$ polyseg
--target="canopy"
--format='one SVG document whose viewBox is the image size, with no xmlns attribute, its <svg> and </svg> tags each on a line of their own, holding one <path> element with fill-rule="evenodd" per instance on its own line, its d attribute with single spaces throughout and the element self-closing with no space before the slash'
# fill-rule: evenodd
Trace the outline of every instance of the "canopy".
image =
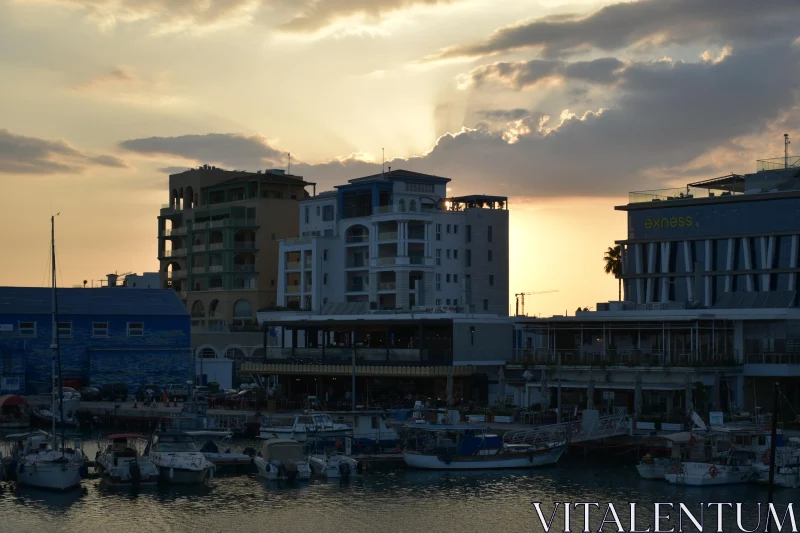
<svg viewBox="0 0 800 533">
<path fill-rule="evenodd" d="M 264 459 L 268 461 L 276 460 L 281 461 L 285 461 L 291 459 L 297 461 L 306 461 L 306 456 L 303 445 L 296 441 L 289 439 L 273 439 L 263 443 L 261 454 Z"/>
<path fill-rule="evenodd" d="M 28 406 L 28 403 L 23 397 L 15 395 L 8 394 L 0 396 L 0 408 L 14 406 Z"/>
<path fill-rule="evenodd" d="M 130 433 L 120 433 L 116 434 L 111 434 L 106 436 L 106 439 L 110 440 L 127 439 L 142 439 L 146 440 L 148 437 L 144 435 L 140 434 Z"/>
<path fill-rule="evenodd" d="M 29 432 L 14 434 L 10 434 L 5 436 L 5 440 L 22 440 L 32 436 L 41 436 L 49 438 L 51 436 L 43 431 L 39 430 L 37 431 Z"/>
<path fill-rule="evenodd" d="M 232 435 L 230 431 L 223 431 L 201 430 L 195 431 L 185 431 L 186 434 L 192 436 L 210 436 L 214 437 L 215 436 L 222 437 Z"/>
<path fill-rule="evenodd" d="M 483 431 L 487 429 L 486 427 L 480 425 L 468 424 L 441 424 L 419 423 L 408 423 L 404 426 L 410 429 L 416 429 L 434 432 L 459 431 L 465 431 L 476 430 Z"/>
<path fill-rule="evenodd" d="M 692 438 L 697 438 L 693 433 L 689 432 L 681 432 L 673 434 L 667 435 L 663 437 L 669 440 L 676 443 L 689 443 Z M 698 438 L 704 438 L 702 435 Z"/>
</svg>

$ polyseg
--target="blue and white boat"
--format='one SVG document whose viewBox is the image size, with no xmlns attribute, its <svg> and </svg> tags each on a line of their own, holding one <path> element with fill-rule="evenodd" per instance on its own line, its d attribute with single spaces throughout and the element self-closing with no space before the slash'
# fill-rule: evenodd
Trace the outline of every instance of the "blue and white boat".
<svg viewBox="0 0 800 533">
<path fill-rule="evenodd" d="M 434 470 L 521 469 L 555 464 L 566 449 L 566 443 L 544 443 L 540 445 L 504 443 L 497 434 L 489 433 L 485 427 L 468 424 L 440 424 L 412 423 L 405 426 L 408 432 L 408 438 L 406 450 L 403 455 L 406 465 L 412 468 Z"/>
<path fill-rule="evenodd" d="M 352 428 L 352 443 L 355 454 L 366 450 L 394 450 L 398 448 L 400 443 L 400 438 L 396 430 L 388 424 L 385 412 L 380 410 L 365 410 L 361 411 L 348 411 L 328 413 L 336 423 L 343 424 Z"/>
</svg>

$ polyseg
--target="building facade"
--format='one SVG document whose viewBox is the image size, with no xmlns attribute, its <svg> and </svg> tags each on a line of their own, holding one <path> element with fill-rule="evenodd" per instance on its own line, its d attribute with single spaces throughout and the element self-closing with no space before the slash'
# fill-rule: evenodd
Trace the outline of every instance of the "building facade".
<svg viewBox="0 0 800 533">
<path fill-rule="evenodd" d="M 623 283 L 626 301 L 639 305 L 681 302 L 700 307 L 780 307 L 796 303 L 800 263 L 800 157 L 758 161 L 758 172 L 744 175 L 732 175 L 690 184 L 684 188 L 630 193 L 629 204 L 615 208 L 628 212 L 628 238 L 617 242 L 623 247 Z"/>
<path fill-rule="evenodd" d="M 507 316 L 509 287 L 508 202 L 506 197 L 476 195 L 452 198 L 446 196 L 449 179 L 402 170 L 391 170 L 385 173 L 351 180 L 345 185 L 300 202 L 299 237 L 281 240 L 278 270 L 278 302 L 282 307 L 321 311 L 326 304 L 367 303 L 371 310 L 405 310 L 434 307 Z"/>
<path fill-rule="evenodd" d="M 125 383 L 131 393 L 141 385 L 149 383 L 163 384 L 182 383 L 193 378 L 189 315 L 174 290 L 113 288 L 92 289 L 72 288 L 58 289 L 58 326 L 63 376 L 81 381 L 84 385 L 99 386 L 106 383 Z M 53 351 L 51 347 L 53 336 L 51 311 L 52 291 L 47 288 L 0 287 L 0 387 L 3 391 L 30 394 L 50 392 Z"/>
<path fill-rule="evenodd" d="M 163 207 L 158 218 L 158 252 L 162 287 L 175 289 L 192 315 L 192 324 L 202 330 L 206 328 L 219 331 L 254 326 L 257 309 L 277 305 L 278 240 L 298 235 L 298 202 L 309 196 L 305 188 L 309 183 L 278 170 L 252 172 L 228 171 L 206 165 L 170 176 L 170 203 Z"/>
</svg>

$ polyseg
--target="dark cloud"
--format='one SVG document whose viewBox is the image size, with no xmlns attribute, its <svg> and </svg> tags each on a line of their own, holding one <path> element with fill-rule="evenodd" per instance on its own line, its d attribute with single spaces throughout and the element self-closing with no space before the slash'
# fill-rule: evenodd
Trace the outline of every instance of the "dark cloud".
<svg viewBox="0 0 800 533">
<path fill-rule="evenodd" d="M 286 153 L 273 148 L 265 137 L 259 135 L 247 136 L 236 134 L 208 134 L 204 135 L 188 135 L 173 137 L 154 137 L 128 140 L 120 143 L 120 147 L 126 150 L 149 156 L 173 156 L 193 160 L 202 163 L 213 163 L 237 169 L 253 170 L 278 164 L 284 165 L 286 161 Z"/>
<path fill-rule="evenodd" d="M 478 113 L 481 116 L 489 120 L 493 120 L 510 121 L 519 120 L 531 114 L 529 110 L 521 108 L 517 108 L 513 109 L 501 109 L 483 110 Z"/>
<path fill-rule="evenodd" d="M 602 85 L 611 85 L 617 81 L 625 63 L 615 58 L 602 58 L 590 61 L 568 62 L 557 60 L 544 60 L 538 59 L 525 62 L 519 62 L 511 63 L 503 62 L 477 67 L 468 74 L 469 81 L 476 86 L 480 86 L 487 80 L 494 79 L 518 89 L 529 87 L 548 80 L 557 79 L 565 81 L 571 80 Z"/>
<path fill-rule="evenodd" d="M 610 51 L 622 49 L 635 45 L 650 42 L 660 45 L 702 43 L 723 45 L 732 42 L 762 42 L 774 36 L 796 35 L 800 19 L 800 5 L 797 0 L 642 0 L 635 2 L 624 2 L 605 7 L 585 17 L 563 15 L 525 22 L 499 29 L 482 42 L 453 46 L 427 58 L 431 60 L 461 57 L 481 57 L 526 48 L 538 48 L 545 57 L 555 57 L 592 48 Z"/>
<path fill-rule="evenodd" d="M 180 173 L 185 171 L 189 169 L 188 167 L 184 166 L 185 167 L 175 166 L 170 166 L 166 167 L 158 168 L 157 170 L 164 173 L 168 175 Z"/>
<path fill-rule="evenodd" d="M 126 168 L 125 162 L 115 156 L 107 155 L 92 156 L 75 148 L 65 141 L 61 140 L 49 140 L 15 134 L 6 129 L 0 129 L 0 173 L 13 174 L 40 174 L 81 173 L 89 167 L 98 166 L 116 168 Z"/>
</svg>

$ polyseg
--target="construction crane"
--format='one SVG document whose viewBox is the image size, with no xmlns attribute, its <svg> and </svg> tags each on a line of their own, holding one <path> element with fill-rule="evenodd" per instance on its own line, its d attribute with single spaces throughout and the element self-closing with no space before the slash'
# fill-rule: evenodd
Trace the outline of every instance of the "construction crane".
<svg viewBox="0 0 800 533">
<path fill-rule="evenodd" d="M 528 292 L 519 293 L 515 294 L 516 300 L 516 316 L 528 316 L 525 313 L 525 296 L 538 295 L 542 294 L 555 293 L 560 291 L 558 290 L 550 290 L 546 291 Z"/>
</svg>

